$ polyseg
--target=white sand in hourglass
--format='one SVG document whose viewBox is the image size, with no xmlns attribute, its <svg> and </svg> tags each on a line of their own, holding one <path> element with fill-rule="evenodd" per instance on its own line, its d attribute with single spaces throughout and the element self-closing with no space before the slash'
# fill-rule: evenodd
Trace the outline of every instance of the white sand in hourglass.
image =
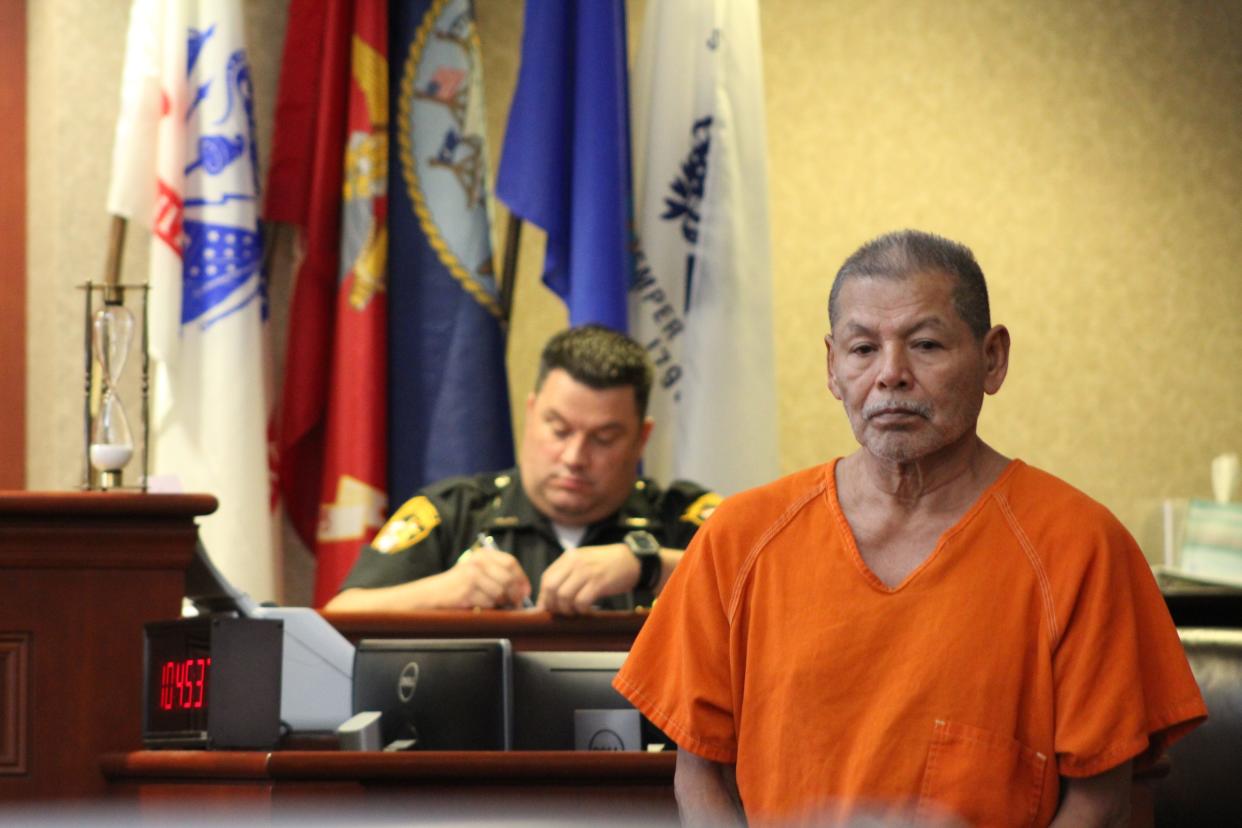
<svg viewBox="0 0 1242 828">
<path fill-rule="evenodd" d="M 101 471 L 114 471 L 122 469 L 129 461 L 133 454 L 133 445 L 123 445 L 92 443 L 89 449 L 91 466 Z"/>
</svg>

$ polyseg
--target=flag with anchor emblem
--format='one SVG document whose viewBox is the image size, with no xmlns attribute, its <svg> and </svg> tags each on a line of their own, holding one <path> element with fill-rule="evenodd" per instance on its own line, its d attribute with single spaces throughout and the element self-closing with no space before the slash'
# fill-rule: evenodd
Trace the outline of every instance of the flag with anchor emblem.
<svg viewBox="0 0 1242 828">
<path fill-rule="evenodd" d="M 393 152 L 390 157 L 389 208 L 390 271 L 389 392 L 389 491 L 391 503 L 401 504 L 422 486 L 448 476 L 506 468 L 513 463 L 513 443 L 500 304 L 491 244 L 481 54 L 473 3 L 468 0 L 421 0 L 392 5 Z"/>
</svg>

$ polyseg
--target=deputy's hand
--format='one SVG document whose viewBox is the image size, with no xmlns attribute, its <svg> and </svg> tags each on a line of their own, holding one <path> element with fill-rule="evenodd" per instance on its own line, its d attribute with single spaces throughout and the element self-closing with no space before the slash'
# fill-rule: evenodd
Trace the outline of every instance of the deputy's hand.
<svg viewBox="0 0 1242 828">
<path fill-rule="evenodd" d="M 478 608 L 484 609 L 521 606 L 531 593 L 530 581 L 515 557 L 498 549 L 477 546 L 462 555 L 454 566 L 437 577 L 441 579 L 437 586 L 445 608 L 465 609 Z"/>
<path fill-rule="evenodd" d="M 543 572 L 538 606 L 553 613 L 571 615 L 588 611 L 596 601 L 604 597 L 632 590 L 637 584 L 641 568 L 636 556 L 624 543 L 576 548 L 566 550 Z"/>
</svg>

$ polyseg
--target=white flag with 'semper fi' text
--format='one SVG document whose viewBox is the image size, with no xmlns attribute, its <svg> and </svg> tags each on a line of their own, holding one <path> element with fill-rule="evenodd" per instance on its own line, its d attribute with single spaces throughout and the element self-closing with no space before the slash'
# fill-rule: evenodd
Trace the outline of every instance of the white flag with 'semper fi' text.
<svg viewBox="0 0 1242 828">
<path fill-rule="evenodd" d="M 765 126 L 758 10 L 755 0 L 654 0 L 648 6 L 632 85 L 635 206 L 637 233 L 636 279 L 630 292 L 630 331 L 655 361 L 656 373 L 650 412 L 657 422 L 644 458 L 644 471 L 662 480 L 691 478 L 727 494 L 769 481 L 778 474 L 778 460 Z"/>
</svg>

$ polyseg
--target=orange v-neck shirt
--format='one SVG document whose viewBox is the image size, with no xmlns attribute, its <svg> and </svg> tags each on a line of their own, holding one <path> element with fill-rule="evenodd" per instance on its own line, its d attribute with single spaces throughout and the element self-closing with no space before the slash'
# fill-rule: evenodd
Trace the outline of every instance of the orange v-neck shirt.
<svg viewBox="0 0 1242 828">
<path fill-rule="evenodd" d="M 1205 709 L 1158 588 L 1135 541 L 1104 507 L 1052 476 L 1015 460 L 899 586 L 889 589 L 865 567 L 839 505 L 832 462 L 727 499 L 700 530 L 659 600 L 614 684 L 682 748 L 719 763 L 736 763 L 739 792 L 751 821 L 812 821 L 849 814 L 856 808 L 953 813 L 976 825 L 1047 824 L 1058 806 L 1058 776 L 1095 776 L 1131 758 L 1146 763 L 1205 716 Z"/>
</svg>

